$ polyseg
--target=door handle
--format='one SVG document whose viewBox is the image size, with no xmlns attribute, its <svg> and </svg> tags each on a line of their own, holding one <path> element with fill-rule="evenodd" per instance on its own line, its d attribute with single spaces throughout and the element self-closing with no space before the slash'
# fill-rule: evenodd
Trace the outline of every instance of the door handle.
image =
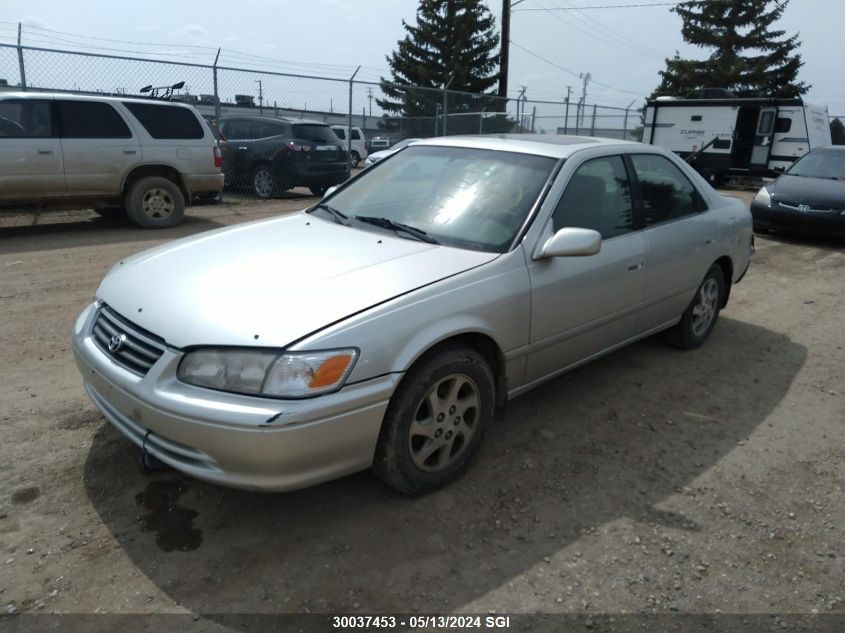
<svg viewBox="0 0 845 633">
<path fill-rule="evenodd" d="M 53 150 L 38 150 L 37 154 L 38 153 L 40 155 L 51 155 L 54 153 Z"/>
<path fill-rule="evenodd" d="M 132 149 L 124 149 L 123 152 L 124 154 L 129 155 L 133 155 L 137 153 L 136 150 Z"/>
<path fill-rule="evenodd" d="M 640 262 L 639 263 L 628 265 L 627 270 L 631 272 L 636 271 L 642 268 L 644 263 Z"/>
</svg>

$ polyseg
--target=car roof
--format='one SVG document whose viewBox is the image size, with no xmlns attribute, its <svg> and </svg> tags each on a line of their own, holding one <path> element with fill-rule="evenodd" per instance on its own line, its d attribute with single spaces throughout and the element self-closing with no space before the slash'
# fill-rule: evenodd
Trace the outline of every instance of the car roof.
<svg viewBox="0 0 845 633">
<path fill-rule="evenodd" d="M 194 109 L 191 105 L 183 102 L 160 99 L 128 96 L 120 96 L 96 94 L 51 92 L 5 92 L 0 92 L 0 99 L 9 98 L 39 99 L 40 98 L 94 101 L 101 101 L 117 103 L 121 103 L 128 102 L 133 103 L 167 105 L 177 107 L 189 108 Z"/>
<path fill-rule="evenodd" d="M 568 135 L 508 134 L 498 134 L 494 135 L 454 136 L 424 139 L 416 142 L 414 146 L 429 145 L 485 149 L 533 154 L 555 158 L 567 158 L 579 150 L 598 147 L 629 147 L 642 144 L 636 142 L 602 138 Z"/>
</svg>

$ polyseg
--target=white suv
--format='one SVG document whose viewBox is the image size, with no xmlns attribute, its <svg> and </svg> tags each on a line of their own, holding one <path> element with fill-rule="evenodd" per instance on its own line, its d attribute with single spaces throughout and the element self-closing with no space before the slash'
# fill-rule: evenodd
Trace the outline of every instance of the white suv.
<svg viewBox="0 0 845 633">
<path fill-rule="evenodd" d="M 363 130 L 359 127 L 351 127 L 351 148 L 352 164 L 355 168 L 363 159 L 367 157 L 366 140 Z M 331 128 L 342 142 L 344 150 L 349 151 L 349 141 L 347 133 L 348 127 L 340 125 L 332 125 Z"/>
<path fill-rule="evenodd" d="M 212 133 L 194 108 L 187 105 L 163 101 L 42 93 L 4 93 L 0 98 L 0 204 L 33 204 L 55 206 L 90 204 L 99 209 L 123 204 L 130 219 L 142 228 L 164 228 L 178 224 L 193 196 L 218 194 L 223 187 L 222 158 Z"/>
</svg>

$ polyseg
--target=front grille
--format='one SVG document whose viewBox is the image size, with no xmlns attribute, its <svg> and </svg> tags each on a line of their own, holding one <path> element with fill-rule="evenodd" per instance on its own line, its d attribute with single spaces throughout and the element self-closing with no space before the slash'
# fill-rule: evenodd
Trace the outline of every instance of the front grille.
<svg viewBox="0 0 845 633">
<path fill-rule="evenodd" d="M 162 339 L 133 324 L 119 315 L 106 305 L 102 305 L 95 319 L 92 331 L 92 338 L 96 345 L 119 365 L 140 376 L 144 376 L 163 353 L 166 347 Z"/>
<path fill-rule="evenodd" d="M 805 212 L 822 213 L 838 213 L 842 211 L 842 209 L 833 207 L 820 207 L 809 205 Z M 801 203 L 789 200 L 777 200 L 779 205 L 784 208 L 796 211 L 800 211 L 799 206 L 800 208 Z"/>
</svg>

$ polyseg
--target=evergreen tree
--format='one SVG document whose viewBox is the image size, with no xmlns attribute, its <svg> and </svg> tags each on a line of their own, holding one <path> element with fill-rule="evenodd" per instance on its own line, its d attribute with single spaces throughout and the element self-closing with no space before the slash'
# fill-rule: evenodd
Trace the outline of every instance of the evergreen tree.
<svg viewBox="0 0 845 633">
<path fill-rule="evenodd" d="M 832 144 L 837 145 L 845 145 L 845 126 L 839 118 L 834 118 L 830 123 L 830 127 L 832 140 Z"/>
<path fill-rule="evenodd" d="M 481 0 L 420 0 L 415 25 L 403 24 L 407 36 L 398 42 L 398 49 L 387 58 L 391 71 L 391 79 L 382 78 L 381 89 L 386 98 L 377 100 L 378 105 L 386 112 L 410 118 L 403 122 L 403 132 L 410 136 L 435 134 L 436 117 L 443 102 L 443 87 L 449 83 L 449 90 L 490 95 L 481 97 L 450 92 L 447 106 L 449 115 L 463 112 L 502 111 L 504 105 L 489 91 L 498 83 L 498 49 L 499 39 L 493 15 Z M 449 116 L 448 133 L 478 131 L 480 122 L 480 116 Z M 502 123 L 492 119 L 484 119 L 484 131 L 491 132 Z"/>
<path fill-rule="evenodd" d="M 683 19 L 682 34 L 684 41 L 712 52 L 706 60 L 683 60 L 677 52 L 673 59 L 666 59 L 667 69 L 660 72 L 662 81 L 652 96 L 663 95 L 695 98 L 704 87 L 727 88 L 739 97 L 797 97 L 807 92 L 809 86 L 797 80 L 798 72 L 803 63 L 800 55 L 794 52 L 800 45 L 797 34 L 784 39 L 784 30 L 771 30 L 772 26 L 782 15 L 790 0 L 694 0 L 681 3 L 671 9 Z"/>
</svg>

